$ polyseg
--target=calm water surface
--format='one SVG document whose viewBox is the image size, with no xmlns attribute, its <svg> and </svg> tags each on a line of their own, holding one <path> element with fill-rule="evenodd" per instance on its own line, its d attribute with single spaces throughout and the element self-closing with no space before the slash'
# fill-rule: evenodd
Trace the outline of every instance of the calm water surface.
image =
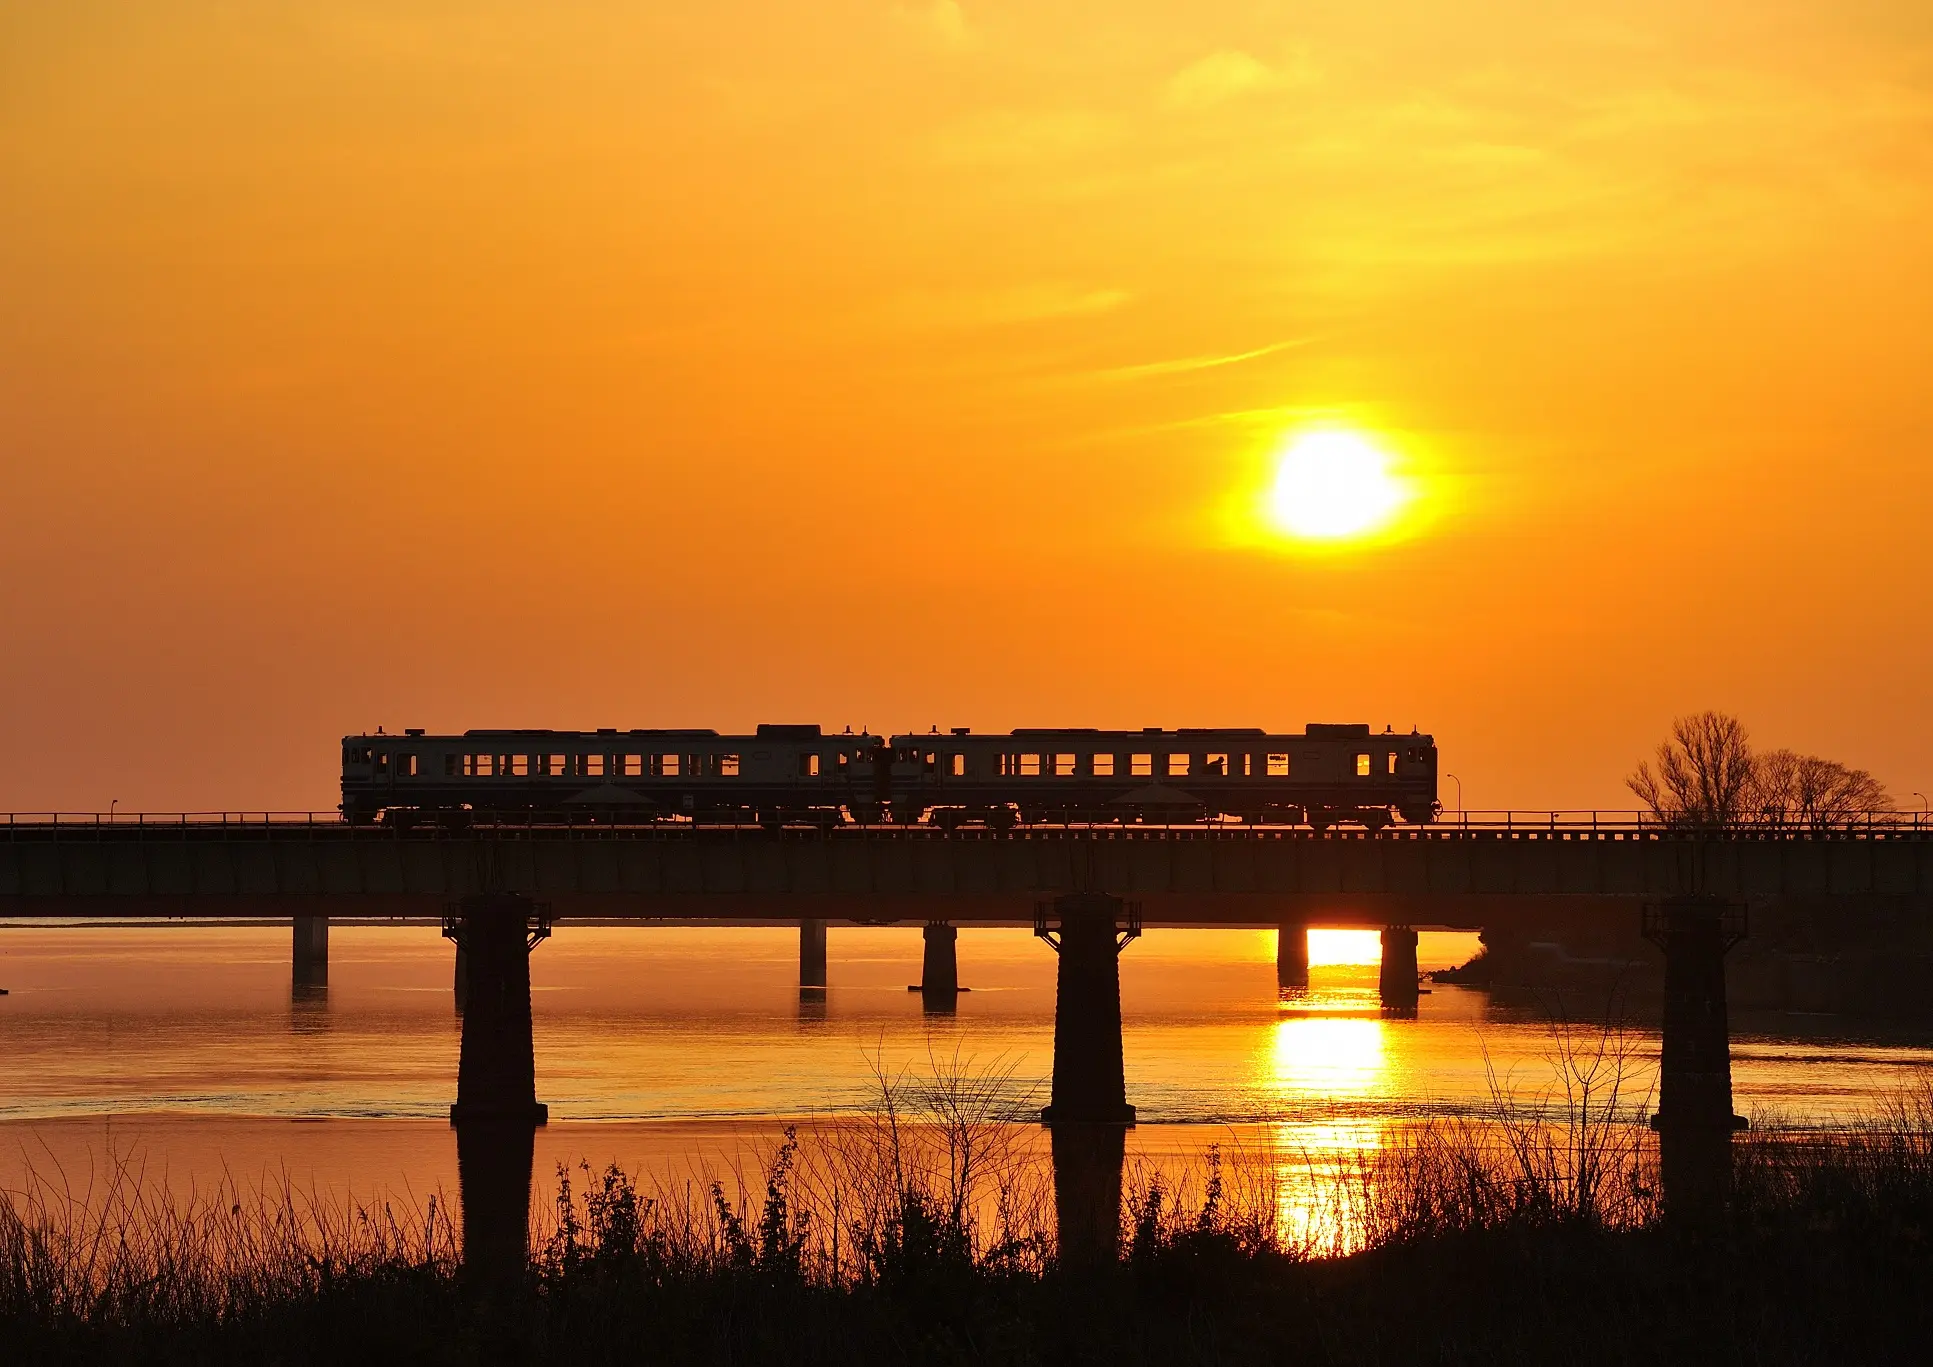
<svg viewBox="0 0 1933 1367">
<path fill-rule="evenodd" d="M 447 1123 L 461 1026 L 451 998 L 452 949 L 432 925 L 333 926 L 328 989 L 302 996 L 291 990 L 287 926 L 0 926 L 0 1134 L 0 1183 L 55 1167 L 73 1183 L 119 1159 L 178 1183 L 278 1173 L 309 1186 L 429 1190 L 454 1184 L 454 1146 Z M 878 1093 L 877 1072 L 931 1072 L 934 1059 L 1012 1069 L 1017 1088 L 1044 1102 L 1052 1045 L 1055 956 L 1025 929 L 964 929 L 958 942 L 964 994 L 954 1015 L 927 1015 L 907 985 L 920 977 L 920 928 L 831 927 L 831 986 L 823 1002 L 800 1002 L 795 929 L 565 926 L 532 959 L 538 1090 L 554 1119 L 539 1141 L 539 1171 L 559 1161 L 731 1164 L 768 1145 L 783 1120 L 863 1110 Z M 1278 1001 L 1273 931 L 1152 929 L 1122 955 L 1127 1088 L 1142 1117 L 1131 1143 L 1138 1153 L 1180 1152 L 1256 1126 L 1294 1145 L 1339 1148 L 1373 1144 L 1385 1127 L 1424 1115 L 1483 1115 L 1498 1084 L 1533 1098 L 1551 1085 L 1549 1003 L 1500 1002 L 1477 990 L 1443 986 L 1424 997 L 1414 1019 L 1385 1019 L 1376 1008 L 1373 936 L 1317 932 L 1309 993 Z M 1933 1066 L 1928 1034 L 1810 1016 L 1736 1020 L 1735 1080 L 1740 1110 L 1816 1125 L 1845 1121 Z M 1474 935 L 1424 933 L 1419 953 L 1425 970 L 1467 960 Z M 1655 1077 L 1656 1039 L 1640 1034 L 1631 1097 L 1641 1103 Z M 1576 1019 L 1601 1019 L 1608 1003 L 1574 997 L 1560 1005 Z"/>
</svg>

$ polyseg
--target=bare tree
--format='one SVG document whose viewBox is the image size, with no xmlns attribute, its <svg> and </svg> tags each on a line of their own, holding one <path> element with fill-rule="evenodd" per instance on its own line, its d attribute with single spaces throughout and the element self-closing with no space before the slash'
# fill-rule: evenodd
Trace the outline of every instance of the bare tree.
<svg viewBox="0 0 1933 1367">
<path fill-rule="evenodd" d="M 1671 738 L 1659 745 L 1654 761 L 1643 761 L 1626 781 L 1631 790 L 1667 825 L 1728 827 L 1739 823 L 1749 810 L 1754 766 L 1747 730 L 1737 718 L 1723 713 L 1709 711 L 1674 720 Z"/>
<path fill-rule="evenodd" d="M 1748 809 L 1755 818 L 1774 824 L 1789 824 L 1818 829 L 1849 825 L 1892 807 L 1892 797 L 1868 771 L 1852 768 L 1834 761 L 1781 748 L 1755 758 Z"/>
</svg>

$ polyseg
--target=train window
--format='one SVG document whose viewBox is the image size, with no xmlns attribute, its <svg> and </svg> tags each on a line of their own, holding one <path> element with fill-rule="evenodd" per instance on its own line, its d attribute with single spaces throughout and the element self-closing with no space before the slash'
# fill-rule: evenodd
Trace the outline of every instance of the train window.
<svg viewBox="0 0 1933 1367">
<path fill-rule="evenodd" d="M 844 774 L 848 769 L 851 762 L 846 752 L 841 751 L 836 753 L 836 769 L 840 774 Z"/>
<path fill-rule="evenodd" d="M 1041 757 L 1040 753 L 1022 753 L 1019 757 L 1019 775 L 1024 776 L 1038 776 L 1042 773 Z"/>
<path fill-rule="evenodd" d="M 800 777 L 816 777 L 820 775 L 821 756 L 814 752 L 803 752 L 798 757 Z"/>
<path fill-rule="evenodd" d="M 921 757 L 922 772 L 926 774 L 934 774 L 938 772 L 939 755 L 935 752 L 925 752 Z"/>
<path fill-rule="evenodd" d="M 650 772 L 653 777 L 676 777 L 680 775 L 680 756 L 673 754 L 657 754 L 650 756 Z"/>
<path fill-rule="evenodd" d="M 458 756 L 453 753 L 443 755 L 443 772 L 445 777 L 455 777 L 458 772 Z"/>
<path fill-rule="evenodd" d="M 1141 777 L 1151 777 L 1153 773 L 1153 755 L 1149 753 L 1135 753 L 1130 756 L 1130 770 L 1132 776 Z"/>
<path fill-rule="evenodd" d="M 1099 777 L 1112 777 L 1115 771 L 1115 756 L 1111 753 L 1096 753 L 1090 757 L 1090 774 Z"/>
<path fill-rule="evenodd" d="M 419 775 L 419 755 L 414 752 L 405 752 L 399 754 L 397 758 L 399 776 L 408 777 L 415 777 Z"/>
<path fill-rule="evenodd" d="M 601 754 L 589 754 L 582 757 L 582 772 L 584 776 L 599 777 L 604 776 L 606 772 L 606 757 Z"/>
<path fill-rule="evenodd" d="M 718 763 L 718 774 L 723 777 L 738 777 L 741 772 L 741 756 L 737 754 L 725 754 L 717 757 Z"/>
<path fill-rule="evenodd" d="M 1224 754 L 1211 754 L 1206 755 L 1204 766 L 1204 773 L 1211 776 L 1224 777 L 1229 775 L 1228 755 Z"/>
<path fill-rule="evenodd" d="M 967 755 L 962 752 L 956 752 L 951 755 L 950 773 L 956 777 L 966 776 L 967 771 Z"/>
<path fill-rule="evenodd" d="M 1371 756 L 1367 753 L 1358 753 L 1355 757 L 1355 774 L 1360 777 L 1368 777 L 1371 773 Z"/>
<path fill-rule="evenodd" d="M 1172 752 L 1167 755 L 1166 774 L 1171 777 L 1180 777 L 1190 774 L 1191 756 L 1184 752 Z"/>
<path fill-rule="evenodd" d="M 615 766 L 612 773 L 628 777 L 637 777 L 643 774 L 643 756 L 635 753 L 623 753 L 614 757 Z"/>
<path fill-rule="evenodd" d="M 1389 752 L 1386 757 L 1387 763 L 1387 773 L 1393 775 L 1397 773 L 1398 755 L 1394 752 Z"/>
<path fill-rule="evenodd" d="M 379 751 L 374 754 L 374 771 L 379 776 L 388 774 L 390 757 L 389 752 Z"/>
<path fill-rule="evenodd" d="M 564 754 L 551 754 L 547 756 L 540 756 L 540 769 L 542 773 L 549 775 L 564 775 L 568 773 L 569 756 Z"/>
<path fill-rule="evenodd" d="M 1054 757 L 1054 775 L 1058 777 L 1073 776 L 1077 774 L 1077 755 L 1072 753 L 1056 753 Z"/>
<path fill-rule="evenodd" d="M 514 754 L 507 757 L 509 762 L 507 769 L 508 774 L 512 776 L 529 776 L 532 771 L 532 756 L 525 754 Z"/>
<path fill-rule="evenodd" d="M 1266 759 L 1266 774 L 1270 777 L 1288 777 L 1290 773 L 1290 757 L 1286 754 L 1267 754 Z"/>
</svg>

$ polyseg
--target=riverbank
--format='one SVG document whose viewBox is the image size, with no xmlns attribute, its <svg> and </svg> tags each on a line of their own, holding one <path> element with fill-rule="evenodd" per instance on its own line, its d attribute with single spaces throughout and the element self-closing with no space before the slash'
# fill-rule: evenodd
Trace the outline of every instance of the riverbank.
<svg viewBox="0 0 1933 1367">
<path fill-rule="evenodd" d="M 1079 1167 L 1055 1152 L 1056 1189 L 956 1087 L 961 1122 L 913 1128 L 888 1114 L 830 1146 L 782 1145 L 763 1170 L 763 1192 L 741 1201 L 721 1187 L 639 1186 L 621 1172 L 585 1170 L 538 1212 L 529 1247 L 491 1247 L 472 1229 L 467 1250 L 445 1208 L 300 1208 L 286 1196 L 248 1207 L 219 1192 L 186 1210 L 137 1194 L 85 1227 L 16 1192 L 0 1208 L 0 1351 L 9 1361 L 334 1363 L 359 1357 L 426 1363 L 660 1361 L 686 1363 L 1403 1363 L 1688 1362 L 1819 1363 L 1919 1361 L 1933 1323 L 1933 1103 L 1922 1093 L 1851 1134 L 1751 1136 L 1737 1144 L 1730 1202 L 1720 1211 L 1660 1203 L 1652 1151 L 1641 1127 L 1597 1123 L 1426 1128 L 1372 1159 L 1303 1176 L 1329 1184 L 1335 1221 L 1291 1228 L 1278 1219 L 1281 1174 L 1213 1157 L 1184 1173 L 1132 1172 L 1110 1192 L 1065 1181 Z"/>
</svg>

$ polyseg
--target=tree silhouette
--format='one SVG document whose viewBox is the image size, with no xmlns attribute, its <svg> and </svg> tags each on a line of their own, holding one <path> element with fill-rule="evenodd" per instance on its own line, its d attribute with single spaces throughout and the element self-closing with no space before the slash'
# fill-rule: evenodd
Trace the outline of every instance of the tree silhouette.
<svg viewBox="0 0 1933 1367">
<path fill-rule="evenodd" d="M 1783 748 L 1755 755 L 1744 724 L 1729 714 L 1709 711 L 1675 719 L 1670 738 L 1658 746 L 1654 759 L 1640 763 L 1626 784 L 1662 823 L 1673 826 L 1723 828 L 1755 823 L 1821 829 L 1846 826 L 1891 809 L 1891 795 L 1868 771 Z"/>
<path fill-rule="evenodd" d="M 1671 738 L 1659 744 L 1654 761 L 1643 761 L 1625 782 L 1662 822 L 1669 825 L 1725 827 L 1738 824 L 1748 811 L 1753 777 L 1753 763 L 1747 730 L 1737 718 L 1723 713 L 1708 711 L 1674 720 Z"/>
</svg>

